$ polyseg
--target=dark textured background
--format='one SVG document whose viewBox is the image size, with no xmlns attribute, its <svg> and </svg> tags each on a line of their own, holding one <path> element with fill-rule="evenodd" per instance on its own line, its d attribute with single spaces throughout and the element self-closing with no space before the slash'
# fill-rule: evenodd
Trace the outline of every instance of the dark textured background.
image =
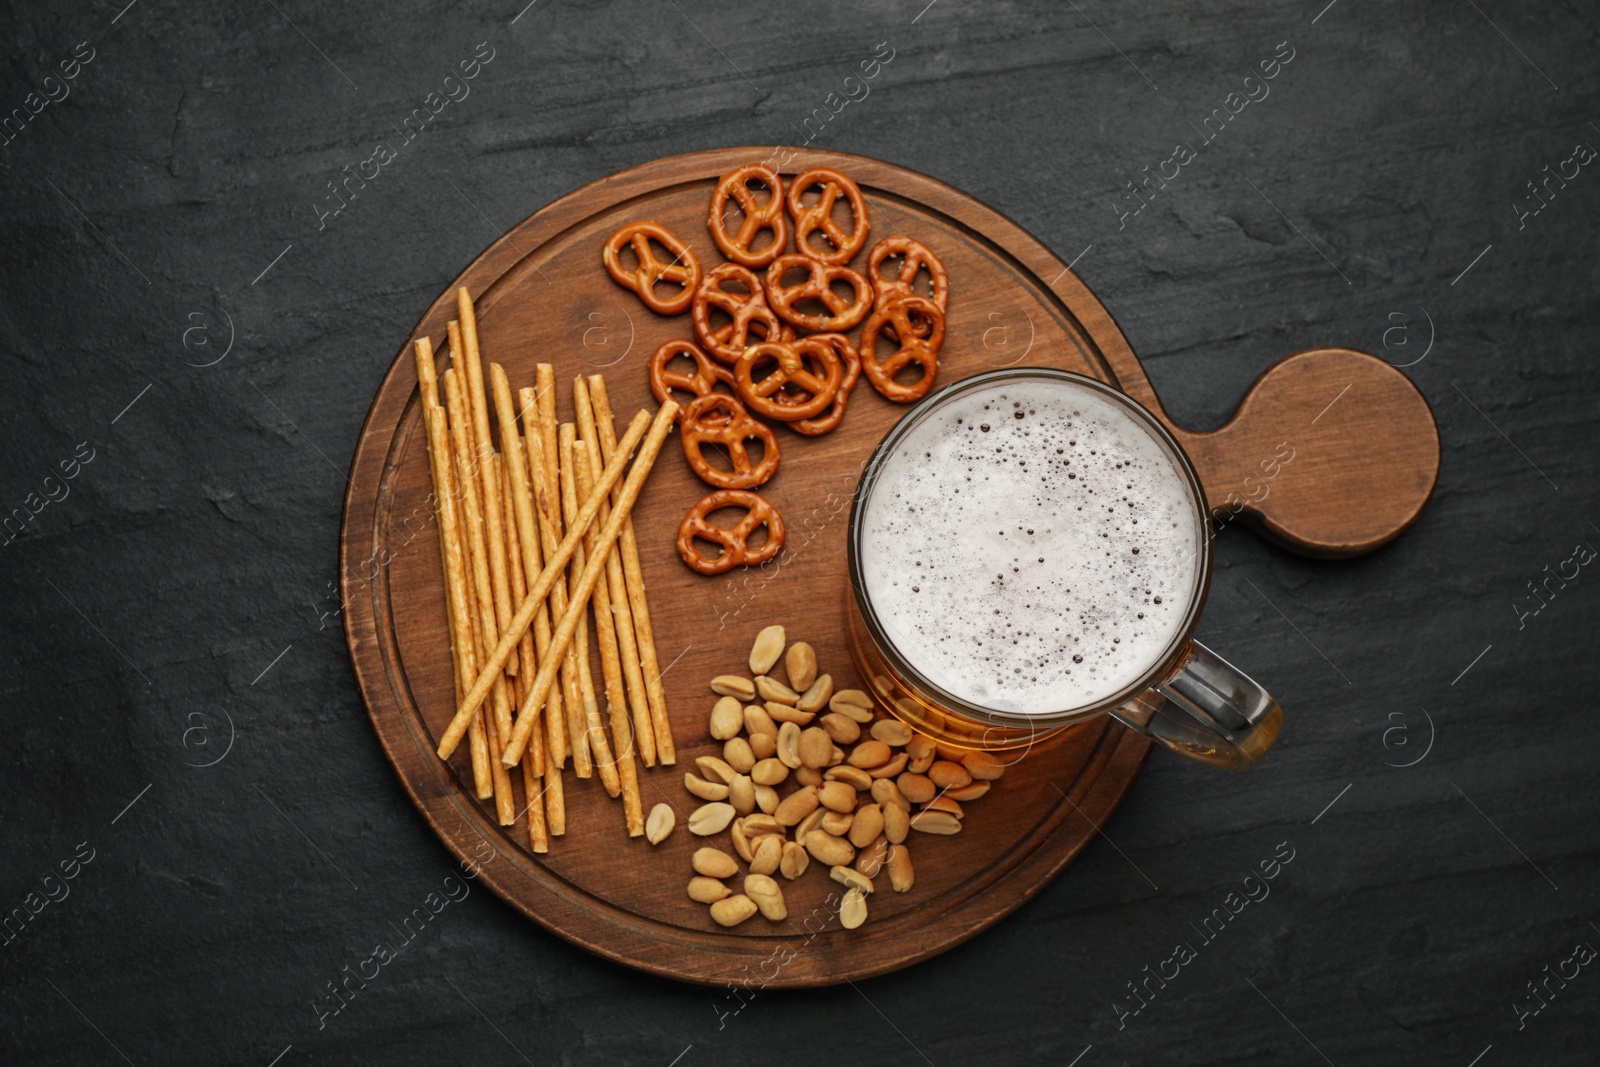
<svg viewBox="0 0 1600 1067">
<path fill-rule="evenodd" d="M 1600 179 L 1590 166 L 1520 230 L 1514 204 L 1579 142 L 1595 143 L 1596 10 L 1573 2 L 1484 0 L 1013 4 L 715 5 L 707 1 L 433 3 L 14 4 L 1 17 L 0 114 L 10 113 L 84 40 L 95 58 L 0 154 L 4 440 L 0 508 L 21 508 L 83 441 L 94 457 L 0 554 L 4 722 L 0 907 L 17 908 L 84 841 L 95 857 L 0 953 L 0 1060 L 21 1063 L 748 1063 L 1413 1064 L 1592 1064 L 1600 966 L 1590 963 L 1537 1014 L 1526 985 L 1600 937 L 1595 777 L 1597 577 L 1587 571 L 1520 627 L 1515 601 L 1584 540 L 1596 546 L 1596 221 Z M 815 141 L 926 171 L 1009 213 L 1069 260 L 1111 307 L 1178 421 L 1211 427 L 1277 357 L 1323 343 L 1370 348 L 1401 364 L 1433 404 L 1444 445 L 1440 484 L 1420 523 L 1392 546 L 1353 563 L 1308 563 L 1227 529 L 1201 634 L 1275 690 L 1291 716 L 1279 747 L 1258 770 L 1230 777 L 1157 752 L 1107 831 L 1040 899 L 962 948 L 895 976 L 813 993 L 764 993 L 719 1029 L 717 994 L 629 973 L 551 937 L 482 889 L 448 911 L 323 1029 L 311 1002 L 453 867 L 386 764 L 355 691 L 332 593 L 344 471 L 375 384 L 426 305 L 501 230 L 583 182 L 658 156 L 714 145 L 781 143 L 884 40 L 895 58 Z M 1150 207 L 1119 231 L 1112 199 L 1286 40 L 1296 59 Z M 1284 840 L 1295 860 L 1147 1009 L 1119 1027 L 1113 1001 Z M 484 40 L 496 57 L 425 133 L 322 230 L 314 208 L 339 168 L 357 162 Z"/>
</svg>

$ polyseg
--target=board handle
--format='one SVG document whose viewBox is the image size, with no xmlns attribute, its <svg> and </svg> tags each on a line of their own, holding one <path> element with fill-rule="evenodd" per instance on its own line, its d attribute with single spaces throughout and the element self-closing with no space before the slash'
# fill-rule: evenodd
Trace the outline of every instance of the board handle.
<svg viewBox="0 0 1600 1067">
<path fill-rule="evenodd" d="M 1295 353 L 1274 365 L 1256 380 L 1228 423 L 1216 430 L 1199 434 L 1176 425 L 1166 414 L 1132 352 L 1108 353 L 1126 392 L 1159 418 L 1182 444 L 1200 476 L 1211 515 L 1220 522 L 1243 521 L 1291 551 L 1318 558 L 1346 558 L 1369 552 L 1390 541 L 1415 521 L 1436 484 L 1440 459 L 1439 434 L 1429 403 L 1405 375 L 1374 355 L 1343 348 L 1316 348 Z"/>
</svg>

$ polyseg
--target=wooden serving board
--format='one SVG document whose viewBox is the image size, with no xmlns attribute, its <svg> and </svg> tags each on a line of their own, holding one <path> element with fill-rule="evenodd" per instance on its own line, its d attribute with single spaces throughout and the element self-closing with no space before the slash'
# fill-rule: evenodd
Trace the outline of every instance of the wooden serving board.
<svg viewBox="0 0 1600 1067">
<path fill-rule="evenodd" d="M 721 752 L 707 732 L 711 676 L 742 672 L 755 632 L 774 621 L 811 645 L 840 688 L 860 686 L 843 635 L 846 523 L 858 472 L 879 439 L 905 411 L 860 382 L 839 430 L 817 439 L 780 431 L 780 472 L 761 490 L 789 523 L 788 562 L 707 579 L 683 566 L 673 547 L 678 521 L 707 488 L 691 474 L 675 441 L 669 441 L 633 513 L 678 751 L 677 766 L 640 769 L 645 808 L 664 800 L 679 809 L 679 828 L 658 848 L 624 833 L 621 808 L 592 780 L 565 775 L 569 830 L 541 857 L 528 852 L 526 826 L 499 827 L 492 806 L 473 799 L 465 744 L 448 765 L 433 754 L 454 707 L 445 607 L 415 369 L 409 339 L 378 390 L 353 459 L 340 546 L 346 629 L 357 678 L 378 736 L 406 788 L 434 829 L 457 856 L 483 862 L 485 842 L 496 850 L 481 876 L 505 900 L 548 929 L 605 957 L 657 974 L 714 985 L 817 986 L 884 973 L 940 953 L 1001 919 L 1038 891 L 1080 852 L 1132 784 L 1151 743 L 1109 720 L 1085 724 L 1028 753 L 986 797 L 969 804 L 963 832 L 951 838 L 912 834 L 917 883 L 909 893 L 876 892 L 866 926 L 843 931 L 826 900 L 837 887 L 817 865 L 785 889 L 792 922 L 780 925 L 759 918 L 725 931 L 684 894 L 696 839 L 682 825 L 695 803 L 681 783 L 695 756 Z M 718 176 L 766 152 L 732 147 L 657 160 L 592 183 L 535 213 L 488 249 L 434 302 L 411 336 L 430 336 L 442 354 L 459 284 L 475 295 L 484 359 L 503 363 L 514 387 L 532 384 L 536 362 L 556 364 L 561 418 L 572 419 L 570 381 L 579 374 L 604 372 L 619 425 L 643 407 L 654 411 L 645 369 L 657 345 L 692 333 L 688 315 L 659 318 L 611 281 L 601 265 L 601 244 L 623 223 L 648 217 L 688 241 L 707 269 L 722 260 L 706 230 L 707 203 Z M 1148 383 L 1111 316 L 1063 262 L 1007 218 L 934 179 L 864 157 L 808 149 L 781 168 L 786 179 L 809 166 L 831 166 L 857 179 L 868 199 L 872 239 L 903 232 L 936 250 L 948 268 L 952 291 L 938 384 L 1004 365 L 1049 365 L 1111 381 L 1159 411 Z M 1331 554 L 1388 539 L 1416 514 L 1413 507 L 1344 507 L 1335 539 L 1298 545 Z M 1338 386 L 1355 367 L 1365 394 L 1386 389 L 1404 405 L 1416 395 L 1404 378 L 1373 358 L 1336 350 Z M 1217 505 L 1250 470 L 1231 468 L 1220 447 L 1203 464 L 1208 494 Z M 1237 449 L 1249 464 L 1269 432 Z M 1433 430 L 1425 405 L 1412 449 Z M 1417 411 L 1409 410 L 1396 423 L 1417 430 Z"/>
</svg>

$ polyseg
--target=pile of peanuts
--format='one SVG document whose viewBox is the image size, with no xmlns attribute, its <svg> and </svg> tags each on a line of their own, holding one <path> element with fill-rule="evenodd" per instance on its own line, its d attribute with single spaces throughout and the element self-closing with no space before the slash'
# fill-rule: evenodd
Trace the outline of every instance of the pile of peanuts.
<svg viewBox="0 0 1600 1067">
<path fill-rule="evenodd" d="M 703 803 L 688 817 L 689 832 L 706 838 L 728 831 L 734 853 L 749 867 L 738 894 L 726 884 L 741 870 L 733 854 L 709 845 L 695 851 L 688 896 L 710 906 L 711 917 L 722 926 L 734 927 L 759 912 L 771 922 L 782 922 L 789 913 L 777 875 L 790 882 L 803 876 L 813 859 L 846 889 L 838 914 L 845 929 L 864 924 L 875 877 L 885 869 L 893 892 L 909 892 L 916 878 L 907 841 L 910 831 L 946 836 L 960 832 L 965 803 L 985 795 L 1005 769 L 993 756 L 938 745 L 897 719 L 877 715 L 871 695 L 856 689 L 835 691 L 831 675 L 819 672 L 814 650 L 806 642 L 787 643 L 785 628 L 775 624 L 760 631 L 748 659 L 752 677 L 725 674 L 712 680 L 711 688 L 720 698 L 710 713 L 710 737 L 723 743 L 723 756 L 701 756 L 685 779 L 686 789 Z M 772 676 L 782 658 L 788 681 Z"/>
</svg>

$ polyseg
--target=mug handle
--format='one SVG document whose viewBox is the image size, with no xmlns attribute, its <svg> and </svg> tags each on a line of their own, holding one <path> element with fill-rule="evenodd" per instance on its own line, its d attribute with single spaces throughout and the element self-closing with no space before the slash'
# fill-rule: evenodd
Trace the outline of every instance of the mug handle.
<svg viewBox="0 0 1600 1067">
<path fill-rule="evenodd" d="M 1238 770 L 1253 766 L 1275 742 L 1282 727 L 1282 708 L 1261 686 L 1198 641 L 1193 641 L 1178 666 L 1168 678 L 1110 713 L 1119 721 L 1184 756 L 1212 766 Z"/>
</svg>

